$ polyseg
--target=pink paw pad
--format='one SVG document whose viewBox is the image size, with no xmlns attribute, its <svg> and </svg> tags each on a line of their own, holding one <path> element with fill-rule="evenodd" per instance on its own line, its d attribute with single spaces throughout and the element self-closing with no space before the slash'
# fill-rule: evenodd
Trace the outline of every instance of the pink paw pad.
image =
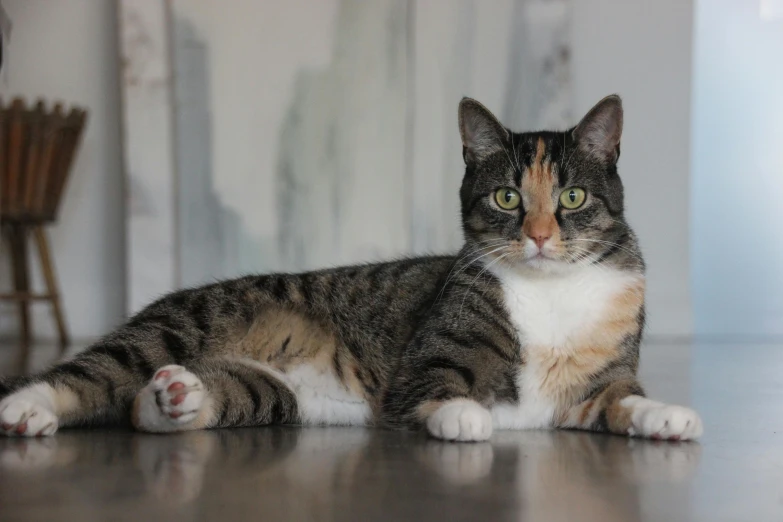
<svg viewBox="0 0 783 522">
<path fill-rule="evenodd" d="M 142 424 L 148 424 L 151 431 L 170 431 L 172 425 L 166 423 L 174 423 L 174 426 L 180 426 L 192 421 L 197 417 L 204 399 L 205 390 L 199 378 L 185 368 L 177 365 L 169 365 L 156 371 L 149 386 L 145 389 L 153 394 L 155 407 L 160 420 L 153 418 L 142 420 Z M 160 421 L 165 424 L 159 426 Z"/>
<path fill-rule="evenodd" d="M 185 384 L 181 382 L 174 382 L 168 386 L 167 390 L 170 392 L 185 388 Z"/>
<path fill-rule="evenodd" d="M 171 393 L 175 392 L 179 390 L 183 390 L 183 392 L 175 395 L 169 402 L 173 405 L 178 405 L 185 401 L 188 392 L 184 390 L 186 387 L 184 383 L 180 382 L 175 382 L 167 387 L 167 391 Z"/>
</svg>

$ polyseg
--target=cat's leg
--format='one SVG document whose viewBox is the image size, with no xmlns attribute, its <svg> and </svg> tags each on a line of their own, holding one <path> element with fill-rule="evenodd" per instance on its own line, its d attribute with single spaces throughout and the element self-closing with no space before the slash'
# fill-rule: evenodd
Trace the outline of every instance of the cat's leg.
<svg viewBox="0 0 783 522">
<path fill-rule="evenodd" d="M 139 392 L 134 401 L 131 417 L 133 425 L 140 431 L 163 433 L 211 428 L 297 423 L 299 419 L 296 397 L 289 388 L 261 365 L 251 361 L 218 357 L 200 361 L 189 366 L 167 365 L 158 370 L 147 385 Z"/>
<path fill-rule="evenodd" d="M 35 376 L 21 378 L 11 383 L 5 397 L 0 402 L 0 435 L 17 436 L 38 436 L 51 435 L 61 427 L 70 426 L 91 426 L 127 423 L 127 415 L 133 398 L 152 375 L 155 367 L 171 361 L 165 350 L 157 347 L 153 339 L 124 332 L 100 342 L 68 361 L 59 364 Z"/>
<path fill-rule="evenodd" d="M 458 398 L 445 401 L 440 401 L 426 405 L 422 408 L 434 410 L 426 417 L 426 426 L 429 434 L 438 439 L 466 442 L 488 440 L 492 433 L 492 417 L 490 411 L 476 400 L 468 398 Z"/>
<path fill-rule="evenodd" d="M 640 385 L 634 379 L 614 381 L 598 391 L 581 403 L 568 409 L 562 417 L 559 427 L 608 432 L 624 435 L 657 439 L 680 440 L 692 440 L 701 436 L 703 432 L 702 420 L 695 411 L 686 407 L 666 404 L 645 398 Z"/>
<path fill-rule="evenodd" d="M 482 388 L 475 386 L 476 376 L 471 368 L 441 357 L 434 357 L 421 362 L 416 368 L 404 367 L 385 395 L 382 410 L 382 420 L 384 425 L 392 427 L 411 427 L 424 426 L 432 437 L 444 440 L 466 442 L 484 441 L 490 438 L 493 429 L 491 412 L 483 403 L 482 398 L 476 391 Z"/>
</svg>

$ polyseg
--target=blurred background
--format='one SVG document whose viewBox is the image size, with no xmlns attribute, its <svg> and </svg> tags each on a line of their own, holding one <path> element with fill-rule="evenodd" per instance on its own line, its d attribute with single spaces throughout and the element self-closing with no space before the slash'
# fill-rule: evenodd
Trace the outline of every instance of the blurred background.
<svg viewBox="0 0 783 522">
<path fill-rule="evenodd" d="M 623 96 L 626 111 L 620 172 L 626 186 L 627 216 L 638 233 L 648 265 L 649 339 L 660 341 L 772 340 L 783 336 L 783 228 L 779 227 L 783 128 L 783 0 L 291 0 L 283 2 L 268 0 L 0 0 L 5 13 L 0 96 L 5 107 L 15 97 L 81 107 L 88 114 L 55 221 L 47 225 L 65 320 L 75 344 L 81 346 L 112 329 L 146 303 L 168 290 L 255 271 L 299 270 L 408 254 L 450 252 L 460 246 L 457 190 L 464 170 L 455 110 L 462 95 L 478 98 L 514 130 L 570 127 L 601 97 L 614 92 Z M 0 303 L 0 338 L 11 347 L 19 336 L 19 305 L 11 300 Z M 31 327 L 37 341 L 55 340 L 58 334 L 45 303 L 32 307 Z M 0 257 L 0 286 L 15 287 L 5 242 Z M 31 287 L 44 286 L 38 260 L 30 256 Z"/>
</svg>

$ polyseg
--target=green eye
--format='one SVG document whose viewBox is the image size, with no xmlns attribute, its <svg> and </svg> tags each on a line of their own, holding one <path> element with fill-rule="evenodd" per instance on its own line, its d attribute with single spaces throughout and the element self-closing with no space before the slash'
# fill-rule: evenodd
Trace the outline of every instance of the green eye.
<svg viewBox="0 0 783 522">
<path fill-rule="evenodd" d="M 560 196 L 560 203 L 564 208 L 573 210 L 582 206 L 586 198 L 586 193 L 582 188 L 575 187 L 564 189 Z"/>
<path fill-rule="evenodd" d="M 521 199 L 520 194 L 516 190 L 509 188 L 501 188 L 495 192 L 495 198 L 497 203 L 502 209 L 509 210 L 513 210 L 520 206 Z"/>
</svg>

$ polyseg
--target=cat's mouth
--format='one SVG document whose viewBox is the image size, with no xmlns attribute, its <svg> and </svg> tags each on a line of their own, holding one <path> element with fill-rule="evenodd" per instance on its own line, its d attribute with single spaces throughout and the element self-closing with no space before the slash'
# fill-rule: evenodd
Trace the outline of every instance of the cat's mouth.
<svg viewBox="0 0 783 522">
<path fill-rule="evenodd" d="M 540 248 L 533 245 L 528 245 L 525 254 L 526 261 L 554 261 L 559 260 L 558 253 L 554 250 L 546 246 L 540 247 Z"/>
<path fill-rule="evenodd" d="M 540 251 L 527 258 L 527 262 L 534 265 L 540 265 L 557 261 L 560 259 L 548 253 Z"/>
<path fill-rule="evenodd" d="M 563 253 L 557 245 L 549 244 L 539 247 L 530 241 L 525 242 L 519 241 L 510 241 L 503 247 L 497 247 L 498 252 L 491 252 L 487 254 L 490 263 L 496 263 L 511 267 L 515 266 L 542 269 L 561 265 L 564 261 Z"/>
<path fill-rule="evenodd" d="M 534 245 L 527 244 L 521 260 L 522 264 L 535 269 L 548 269 L 563 265 L 566 260 L 561 249 L 553 245 L 545 245 L 540 248 Z"/>
</svg>

